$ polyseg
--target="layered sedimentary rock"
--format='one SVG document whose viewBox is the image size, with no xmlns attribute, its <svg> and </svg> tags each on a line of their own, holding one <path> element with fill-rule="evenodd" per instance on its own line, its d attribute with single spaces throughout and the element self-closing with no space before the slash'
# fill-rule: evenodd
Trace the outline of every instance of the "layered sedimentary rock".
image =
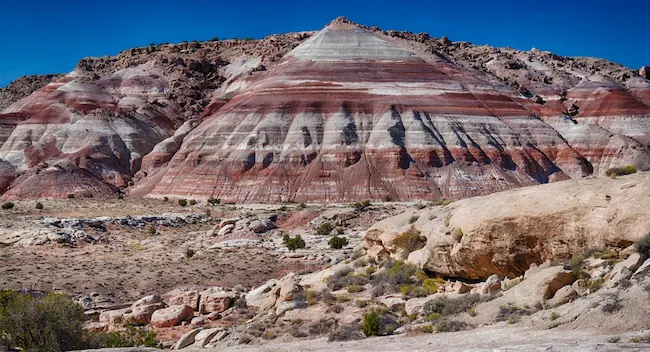
<svg viewBox="0 0 650 352">
<path fill-rule="evenodd" d="M 6 198 L 58 196 L 70 193 L 110 193 L 125 189 L 133 196 L 215 198 L 238 202 L 315 201 L 356 201 L 360 199 L 389 197 L 396 200 L 470 197 L 512 188 L 602 173 L 609 167 L 631 164 L 643 169 L 650 167 L 650 82 L 637 72 L 602 59 L 568 58 L 536 50 L 525 52 L 433 38 L 424 33 L 416 34 L 361 26 L 339 18 L 321 31 L 271 36 L 258 41 L 214 41 L 152 46 L 128 50 L 115 57 L 82 59 L 76 70 L 8 107 L 0 116 L 0 186 Z M 68 186 L 52 191 L 59 179 Z"/>
<path fill-rule="evenodd" d="M 475 279 L 486 278 L 494 274 L 513 277 L 521 275 L 533 264 L 540 264 L 547 260 L 566 261 L 592 250 L 614 249 L 621 250 L 629 246 L 646 234 L 650 225 L 650 175 L 646 172 L 614 179 L 603 177 L 577 180 L 523 188 L 454 202 L 448 205 L 414 210 L 380 221 L 371 227 L 366 234 L 366 246 L 371 256 L 381 260 L 390 256 L 407 260 L 425 269 L 447 276 Z M 409 253 L 405 248 L 405 234 L 424 237 L 422 243 Z"/>
<path fill-rule="evenodd" d="M 592 165 L 555 130 L 522 104 L 519 92 L 507 86 L 491 83 L 436 54 L 418 55 L 381 34 L 344 21 L 337 21 L 296 48 L 245 90 L 204 120 L 201 125 L 189 134 L 150 194 L 154 196 L 172 195 L 202 198 L 214 197 L 236 202 L 281 201 L 353 201 L 365 198 L 428 199 L 443 197 L 459 198 L 490 193 L 505 189 L 588 175 L 593 171 Z"/>
</svg>

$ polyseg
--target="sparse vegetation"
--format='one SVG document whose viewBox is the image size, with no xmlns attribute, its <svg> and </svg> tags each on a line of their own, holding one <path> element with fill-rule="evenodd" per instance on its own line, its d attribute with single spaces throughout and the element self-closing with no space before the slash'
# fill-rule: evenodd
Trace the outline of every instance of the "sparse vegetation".
<svg viewBox="0 0 650 352">
<path fill-rule="evenodd" d="M 345 270 L 345 269 L 335 273 L 335 274 L 328 278 L 327 283 L 328 287 L 333 290 L 338 290 L 349 287 L 354 286 L 363 286 L 367 284 L 370 280 L 366 275 L 361 274 L 357 274 L 353 271 L 349 269 Z"/>
<path fill-rule="evenodd" d="M 630 342 L 635 343 L 650 343 L 650 334 L 646 334 L 648 335 L 634 337 L 629 339 Z"/>
<path fill-rule="evenodd" d="M 394 199 L 390 196 L 386 196 L 382 198 L 382 201 L 385 202 L 392 202 L 393 200 Z"/>
<path fill-rule="evenodd" d="M 75 197 L 75 195 L 73 194 L 68 194 L 67 197 L 69 199 L 74 199 Z"/>
<path fill-rule="evenodd" d="M 118 200 L 122 200 L 124 199 L 124 195 L 123 193 L 119 193 L 117 197 Z"/>
<path fill-rule="evenodd" d="M 419 218 L 419 216 L 415 215 L 414 215 L 409 218 L 409 224 L 414 224 Z"/>
<path fill-rule="evenodd" d="M 323 222 L 317 227 L 316 231 L 316 235 L 321 236 L 327 236 L 331 233 L 334 228 L 334 226 L 329 222 Z"/>
<path fill-rule="evenodd" d="M 364 289 L 364 287 L 360 285 L 349 285 L 347 289 L 348 293 L 355 293 L 362 292 Z"/>
<path fill-rule="evenodd" d="M 457 228 L 453 230 L 451 234 L 452 238 L 457 242 L 460 242 L 462 239 L 464 235 L 463 231 L 459 228 Z"/>
<path fill-rule="evenodd" d="M 156 227 L 152 224 L 149 228 L 148 231 L 150 235 L 156 235 L 157 231 Z"/>
<path fill-rule="evenodd" d="M 640 255 L 644 258 L 650 258 L 650 232 L 648 232 L 645 236 L 638 240 L 634 245 L 635 248 Z"/>
<path fill-rule="evenodd" d="M 13 209 L 15 205 L 13 202 L 6 202 L 2 204 L 2 209 L 6 210 Z"/>
<path fill-rule="evenodd" d="M 560 314 L 554 311 L 553 310 L 550 314 L 549 318 L 552 322 L 553 321 L 559 318 L 560 316 Z"/>
<path fill-rule="evenodd" d="M 513 324 L 519 321 L 520 317 L 529 315 L 534 312 L 528 308 L 521 308 L 513 304 L 508 304 L 500 307 L 495 321 L 506 321 L 510 324 Z"/>
<path fill-rule="evenodd" d="M 335 236 L 328 240 L 328 243 L 332 249 L 341 249 L 347 245 L 348 245 L 348 241 L 345 237 L 341 237 Z"/>
<path fill-rule="evenodd" d="M 10 291 L 2 291 L 0 295 L 0 340 L 10 347 L 26 351 L 63 351 L 92 348 L 131 347 L 136 346 L 160 347 L 155 334 L 142 328 L 128 327 L 122 331 L 95 333 L 91 333 L 82 329 L 85 319 L 82 307 L 64 294 L 52 293 L 41 295 L 35 295 Z"/>
<path fill-rule="evenodd" d="M 221 203 L 221 199 L 213 198 L 209 198 L 207 202 L 209 204 L 213 206 L 218 205 Z"/>
<path fill-rule="evenodd" d="M 588 289 L 590 293 L 593 293 L 597 291 L 601 288 L 604 283 L 604 279 L 600 278 L 596 278 L 598 279 L 592 279 L 588 281 Z"/>
<path fill-rule="evenodd" d="M 419 249 L 423 248 L 426 243 L 426 238 L 421 235 L 420 231 L 414 228 L 415 227 L 411 227 L 406 231 L 402 232 L 397 235 L 393 241 L 394 244 L 398 247 L 404 249 L 405 252 L 409 253 Z"/>
<path fill-rule="evenodd" d="M 41 202 L 37 202 L 35 205 L 35 209 L 40 210 L 42 210 L 44 207 L 42 203 Z"/>
<path fill-rule="evenodd" d="M 428 316 L 433 313 L 438 313 L 444 316 L 449 316 L 468 311 L 473 308 L 477 303 L 487 301 L 491 299 L 491 296 L 483 297 L 477 294 L 469 294 L 455 298 L 449 298 L 445 296 L 426 302 L 423 308 L 424 314 Z"/>
<path fill-rule="evenodd" d="M 437 292 L 438 288 L 438 280 L 432 278 L 428 278 L 422 281 L 422 287 L 426 292 L 428 294 L 433 294 Z"/>
<path fill-rule="evenodd" d="M 434 327 L 437 332 L 454 332 L 459 331 L 466 330 L 470 327 L 467 324 L 461 321 L 448 319 L 447 318 L 443 318 L 438 320 L 434 323 Z"/>
<path fill-rule="evenodd" d="M 614 336 L 607 339 L 608 344 L 609 343 L 617 343 L 622 339 L 618 336 Z"/>
<path fill-rule="evenodd" d="M 623 167 L 613 167 L 606 170 L 605 173 L 608 177 L 616 178 L 616 176 L 620 176 L 632 174 L 636 173 L 637 171 L 636 167 L 632 165 L 627 165 Z M 611 176 L 614 175 L 614 177 Z"/>
<path fill-rule="evenodd" d="M 370 312 L 364 315 L 362 323 L 360 327 L 364 335 L 368 337 L 373 336 L 378 336 L 380 333 L 380 318 L 378 313 L 373 309 Z"/>
<path fill-rule="evenodd" d="M 368 209 L 371 205 L 371 203 L 369 200 L 365 200 L 361 202 L 354 203 L 353 206 L 357 211 L 364 211 Z"/>
<path fill-rule="evenodd" d="M 188 202 L 190 203 L 188 204 L 192 206 L 197 204 L 196 200 L 192 199 Z"/>
<path fill-rule="evenodd" d="M 186 205 L 188 204 L 186 199 L 179 199 L 178 202 L 178 204 L 182 207 L 188 206 Z"/>
<path fill-rule="evenodd" d="M 332 342 L 333 341 L 345 341 L 358 340 L 364 338 L 360 331 L 360 325 L 351 324 L 349 325 L 343 325 L 339 328 L 331 332 L 328 337 L 328 341 Z"/>
<path fill-rule="evenodd" d="M 169 198 L 165 196 L 164 198 L 163 196 L 163 201 L 166 202 L 170 201 L 169 200 Z"/>
<path fill-rule="evenodd" d="M 417 270 L 414 266 L 407 264 L 402 261 L 387 260 L 383 265 L 386 270 L 376 274 L 372 278 L 373 289 L 371 294 L 375 297 L 390 293 L 398 293 L 402 285 L 414 284 L 411 278 Z"/>
<path fill-rule="evenodd" d="M 185 252 L 185 257 L 189 259 L 193 257 L 196 254 L 194 250 L 190 248 L 187 248 Z"/>
<path fill-rule="evenodd" d="M 294 237 L 293 238 L 286 234 L 283 237 L 283 242 L 287 248 L 291 251 L 296 251 L 294 250 L 305 248 L 306 244 L 304 240 L 299 234 Z"/>
</svg>

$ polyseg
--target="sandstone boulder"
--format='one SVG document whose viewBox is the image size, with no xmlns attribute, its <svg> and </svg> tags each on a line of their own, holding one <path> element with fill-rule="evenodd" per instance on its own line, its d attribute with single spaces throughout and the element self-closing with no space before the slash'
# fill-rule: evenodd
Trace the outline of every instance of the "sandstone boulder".
<svg viewBox="0 0 650 352">
<path fill-rule="evenodd" d="M 107 323 L 111 326 L 115 326 L 121 324 L 125 321 L 124 316 L 132 310 L 129 308 L 124 309 L 114 310 L 109 311 L 101 312 L 99 316 L 99 322 Z"/>
<path fill-rule="evenodd" d="M 202 328 L 198 328 L 189 331 L 182 335 L 173 347 L 172 349 L 175 350 L 179 350 L 185 348 L 194 344 L 196 335 L 204 329 Z"/>
<path fill-rule="evenodd" d="M 589 292 L 588 284 L 586 280 L 582 279 L 578 279 L 580 280 L 576 280 L 572 285 L 573 290 L 574 289 L 578 295 L 583 296 L 587 295 Z"/>
<path fill-rule="evenodd" d="M 198 290 L 192 289 L 186 289 L 180 288 L 169 292 L 162 296 L 166 303 L 170 305 L 186 305 L 190 307 L 194 310 L 198 311 L 199 307 L 199 294 Z"/>
<path fill-rule="evenodd" d="M 366 231 L 365 242 L 368 255 L 379 261 L 388 255 L 398 258 L 403 254 L 394 241 L 399 235 L 413 228 L 427 239 L 424 248 L 411 252 L 408 256 L 408 261 L 424 269 L 450 277 L 458 277 L 472 279 L 485 279 L 494 274 L 513 278 L 521 275 L 532 265 L 551 260 L 568 260 L 593 248 L 626 248 L 647 233 L 650 223 L 650 196 L 650 173 L 639 173 L 625 177 L 626 186 L 622 187 L 621 180 L 602 177 L 590 179 L 574 180 L 518 189 L 457 201 L 447 206 L 429 207 L 416 212 L 410 211 L 379 221 Z M 422 220 L 413 223 L 408 220 L 415 216 Z M 553 203 L 552 207 L 539 205 Z"/>
<path fill-rule="evenodd" d="M 161 297 L 157 295 L 150 295 L 144 297 L 133 303 L 132 308 L 138 307 L 141 306 L 147 306 L 155 304 L 158 304 L 163 302 Z"/>
<path fill-rule="evenodd" d="M 238 295 L 232 292 L 225 291 L 221 288 L 211 288 L 201 292 L 200 297 L 199 312 L 203 314 L 215 312 L 222 312 L 229 308 L 231 304 Z"/>
<path fill-rule="evenodd" d="M 552 308 L 568 303 L 578 296 L 578 294 L 571 285 L 566 285 L 556 291 L 553 297 L 545 302 L 545 308 Z"/>
<path fill-rule="evenodd" d="M 129 324 L 134 325 L 144 325 L 149 323 L 154 312 L 165 307 L 163 303 L 155 303 L 157 304 L 141 305 L 132 307 L 129 313 L 124 314 L 124 321 Z"/>
<path fill-rule="evenodd" d="M 193 310 L 191 307 L 184 305 L 174 305 L 169 307 L 157 310 L 152 314 L 151 319 L 151 325 L 155 327 L 170 327 L 175 326 L 181 323 L 181 322 L 190 320 L 193 316 Z"/>
<path fill-rule="evenodd" d="M 260 311 L 265 311 L 269 309 L 275 305 L 277 300 L 276 292 L 280 293 L 278 292 L 279 284 L 279 280 L 271 279 L 264 284 L 258 287 L 251 290 L 245 297 L 247 306 L 252 308 L 256 308 Z"/>
<path fill-rule="evenodd" d="M 224 329 L 222 328 L 212 328 L 210 329 L 205 329 L 201 331 L 196 335 L 194 339 L 194 343 L 191 347 L 200 348 L 204 348 L 208 344 L 214 340 L 218 335 L 223 333 Z"/>
</svg>

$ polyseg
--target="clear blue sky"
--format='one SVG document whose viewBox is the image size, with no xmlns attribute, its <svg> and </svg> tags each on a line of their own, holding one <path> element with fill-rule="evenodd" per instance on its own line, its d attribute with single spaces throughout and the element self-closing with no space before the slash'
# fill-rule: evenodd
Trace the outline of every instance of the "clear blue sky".
<svg viewBox="0 0 650 352">
<path fill-rule="evenodd" d="M 81 57 L 111 55 L 125 49 L 150 43 L 179 42 L 186 40 L 206 40 L 216 36 L 220 38 L 247 37 L 260 38 L 270 34 L 319 29 L 336 17 L 342 15 L 362 24 L 378 26 L 383 29 L 396 29 L 427 33 L 438 37 L 446 35 L 451 39 L 528 50 L 534 47 L 563 55 L 603 57 L 634 68 L 650 64 L 650 47 L 648 40 L 649 0 L 567 0 L 527 1 L 435 0 L 367 1 L 339 0 L 298 1 L 290 0 L 203 1 L 193 0 L 170 1 L 120 0 L 97 1 L 93 0 L 2 0 L 0 7 L 0 88 L 20 76 L 28 74 L 70 72 Z"/>
</svg>

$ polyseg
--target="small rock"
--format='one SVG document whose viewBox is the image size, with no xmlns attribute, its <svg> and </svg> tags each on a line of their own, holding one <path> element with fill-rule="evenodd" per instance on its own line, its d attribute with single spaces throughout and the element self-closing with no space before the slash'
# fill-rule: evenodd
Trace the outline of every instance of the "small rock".
<svg viewBox="0 0 650 352">
<path fill-rule="evenodd" d="M 233 224 L 228 224 L 223 227 L 217 232 L 217 236 L 224 236 L 232 232 L 232 231 L 235 227 L 235 225 Z"/>
<path fill-rule="evenodd" d="M 138 307 L 141 306 L 147 306 L 155 304 L 162 303 L 162 299 L 160 296 L 154 295 L 150 295 L 144 297 L 133 303 L 132 308 Z"/>
<path fill-rule="evenodd" d="M 451 290 L 459 294 L 463 294 L 468 293 L 472 290 L 473 287 L 464 283 L 464 282 L 457 281 L 452 284 Z"/>
<path fill-rule="evenodd" d="M 499 275 L 491 275 L 481 286 L 480 294 L 490 294 L 499 291 L 501 288 L 501 281 L 498 276 Z"/>
<path fill-rule="evenodd" d="M 588 285 L 587 281 L 583 279 L 580 279 L 575 281 L 572 285 L 572 287 L 580 296 L 584 296 L 588 294 L 589 292 Z"/>
<path fill-rule="evenodd" d="M 190 321 L 190 325 L 193 326 L 199 326 L 204 325 L 206 318 L 205 316 L 198 316 L 200 317 L 195 317 Z"/>
</svg>

